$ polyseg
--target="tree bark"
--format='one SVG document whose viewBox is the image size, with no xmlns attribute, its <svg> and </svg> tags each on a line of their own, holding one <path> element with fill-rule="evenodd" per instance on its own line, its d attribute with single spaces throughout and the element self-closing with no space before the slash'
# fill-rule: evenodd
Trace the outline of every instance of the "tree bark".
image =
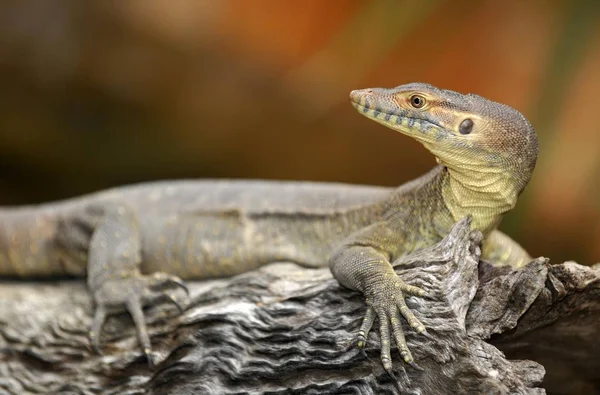
<svg viewBox="0 0 600 395">
<path fill-rule="evenodd" d="M 408 283 L 425 288 L 433 295 L 427 299 L 407 297 L 407 304 L 426 327 L 427 334 L 417 335 L 403 322 L 408 344 L 423 372 L 404 365 L 397 350 L 393 351 L 395 380 L 383 370 L 379 357 L 379 341 L 377 321 L 364 351 L 356 349 L 356 335 L 366 308 L 361 294 L 340 287 L 327 269 L 308 269 L 285 263 L 271 265 L 256 271 L 228 279 L 189 283 L 191 295 L 185 314 L 179 315 L 173 306 L 163 305 L 148 309 L 147 316 L 157 367 L 149 368 L 138 345 L 131 320 L 126 313 L 108 318 L 101 339 L 102 356 L 93 353 L 88 344 L 91 304 L 83 281 L 36 282 L 4 281 L 0 287 L 0 394 L 259 394 L 546 394 L 600 394 L 600 343 L 596 340 L 600 322 L 600 271 L 571 262 L 553 266 L 540 257 L 519 270 L 479 262 L 478 233 L 469 231 L 469 220 L 463 220 L 439 244 L 396 261 L 398 274 Z"/>
</svg>

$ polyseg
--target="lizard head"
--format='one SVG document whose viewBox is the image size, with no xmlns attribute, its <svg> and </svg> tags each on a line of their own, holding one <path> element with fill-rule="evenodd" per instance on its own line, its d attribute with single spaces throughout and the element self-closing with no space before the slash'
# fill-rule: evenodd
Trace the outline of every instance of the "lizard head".
<svg viewBox="0 0 600 395">
<path fill-rule="evenodd" d="M 473 94 L 464 94 L 442 89 L 423 83 L 411 83 L 390 89 L 376 88 L 351 91 L 350 96 L 353 105 L 360 113 L 373 120 L 419 141 L 437 158 L 438 162 L 447 167 L 451 172 L 465 177 L 483 179 L 486 173 L 502 173 L 512 179 L 518 194 L 529 180 L 536 162 L 538 150 L 538 141 L 532 126 L 523 115 L 516 110 L 504 104 L 494 102 Z"/>
</svg>

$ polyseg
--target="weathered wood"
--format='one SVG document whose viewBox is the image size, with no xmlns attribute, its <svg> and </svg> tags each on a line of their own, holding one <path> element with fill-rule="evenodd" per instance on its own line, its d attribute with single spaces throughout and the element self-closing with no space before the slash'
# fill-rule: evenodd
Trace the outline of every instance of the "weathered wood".
<svg viewBox="0 0 600 395">
<path fill-rule="evenodd" d="M 408 343 L 423 372 L 404 366 L 397 351 L 393 353 L 396 383 L 381 369 L 377 331 L 371 335 L 365 352 L 355 348 L 355 336 L 365 309 L 362 296 L 339 286 L 327 269 L 305 269 L 292 264 L 276 264 L 231 279 L 191 283 L 191 300 L 185 313 L 179 317 L 173 306 L 161 306 L 148 311 L 150 329 L 158 367 L 150 369 L 138 347 L 132 323 L 127 314 L 109 318 L 101 340 L 103 355 L 95 355 L 88 346 L 87 331 L 90 325 L 90 302 L 83 281 L 39 282 L 5 282 L 0 285 L 0 394 L 30 394 L 47 393 L 70 394 L 257 394 L 386 394 L 401 393 L 438 394 L 543 394 L 545 389 L 553 394 L 597 393 L 600 381 L 600 347 L 596 337 L 600 326 L 600 272 L 571 262 L 551 267 L 544 258 L 536 259 L 522 270 L 494 267 L 479 261 L 478 235 L 469 231 L 468 222 L 462 221 L 442 243 L 403 259 L 397 270 L 405 281 L 432 292 L 431 299 L 407 298 L 407 302 L 429 332 L 419 336 L 405 326 Z"/>
</svg>

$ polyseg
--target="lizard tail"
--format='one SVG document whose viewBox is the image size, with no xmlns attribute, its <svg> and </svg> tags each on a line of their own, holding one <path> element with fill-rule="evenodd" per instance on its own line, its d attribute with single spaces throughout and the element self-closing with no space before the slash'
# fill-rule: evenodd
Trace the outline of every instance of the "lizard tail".
<svg viewBox="0 0 600 395">
<path fill-rule="evenodd" d="M 47 277 L 59 275 L 72 275 L 77 273 L 69 272 L 55 249 L 55 238 L 58 226 L 58 218 L 53 212 L 39 208 L 28 208 L 4 209 L 0 210 L 0 277 Z"/>
</svg>

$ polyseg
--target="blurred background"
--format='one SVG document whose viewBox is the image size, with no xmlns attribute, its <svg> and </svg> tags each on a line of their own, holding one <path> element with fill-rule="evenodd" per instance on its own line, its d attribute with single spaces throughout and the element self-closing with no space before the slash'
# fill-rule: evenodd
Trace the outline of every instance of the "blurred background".
<svg viewBox="0 0 600 395">
<path fill-rule="evenodd" d="M 356 114 L 348 101 L 349 90 L 377 86 L 390 87 L 413 81 L 424 81 L 447 89 L 476 93 L 517 108 L 533 122 L 540 140 L 540 156 L 533 180 L 501 228 L 519 240 L 533 255 L 549 256 L 555 263 L 572 259 L 588 265 L 600 261 L 600 34 L 600 2 L 595 0 L 466 1 L 336 0 L 177 0 L 80 1 L 4 0 L 0 6 L 0 205 L 33 203 L 68 197 L 116 185 L 156 179 L 221 177 L 335 181 L 394 186 L 420 175 L 436 163 L 422 146 Z"/>
</svg>

